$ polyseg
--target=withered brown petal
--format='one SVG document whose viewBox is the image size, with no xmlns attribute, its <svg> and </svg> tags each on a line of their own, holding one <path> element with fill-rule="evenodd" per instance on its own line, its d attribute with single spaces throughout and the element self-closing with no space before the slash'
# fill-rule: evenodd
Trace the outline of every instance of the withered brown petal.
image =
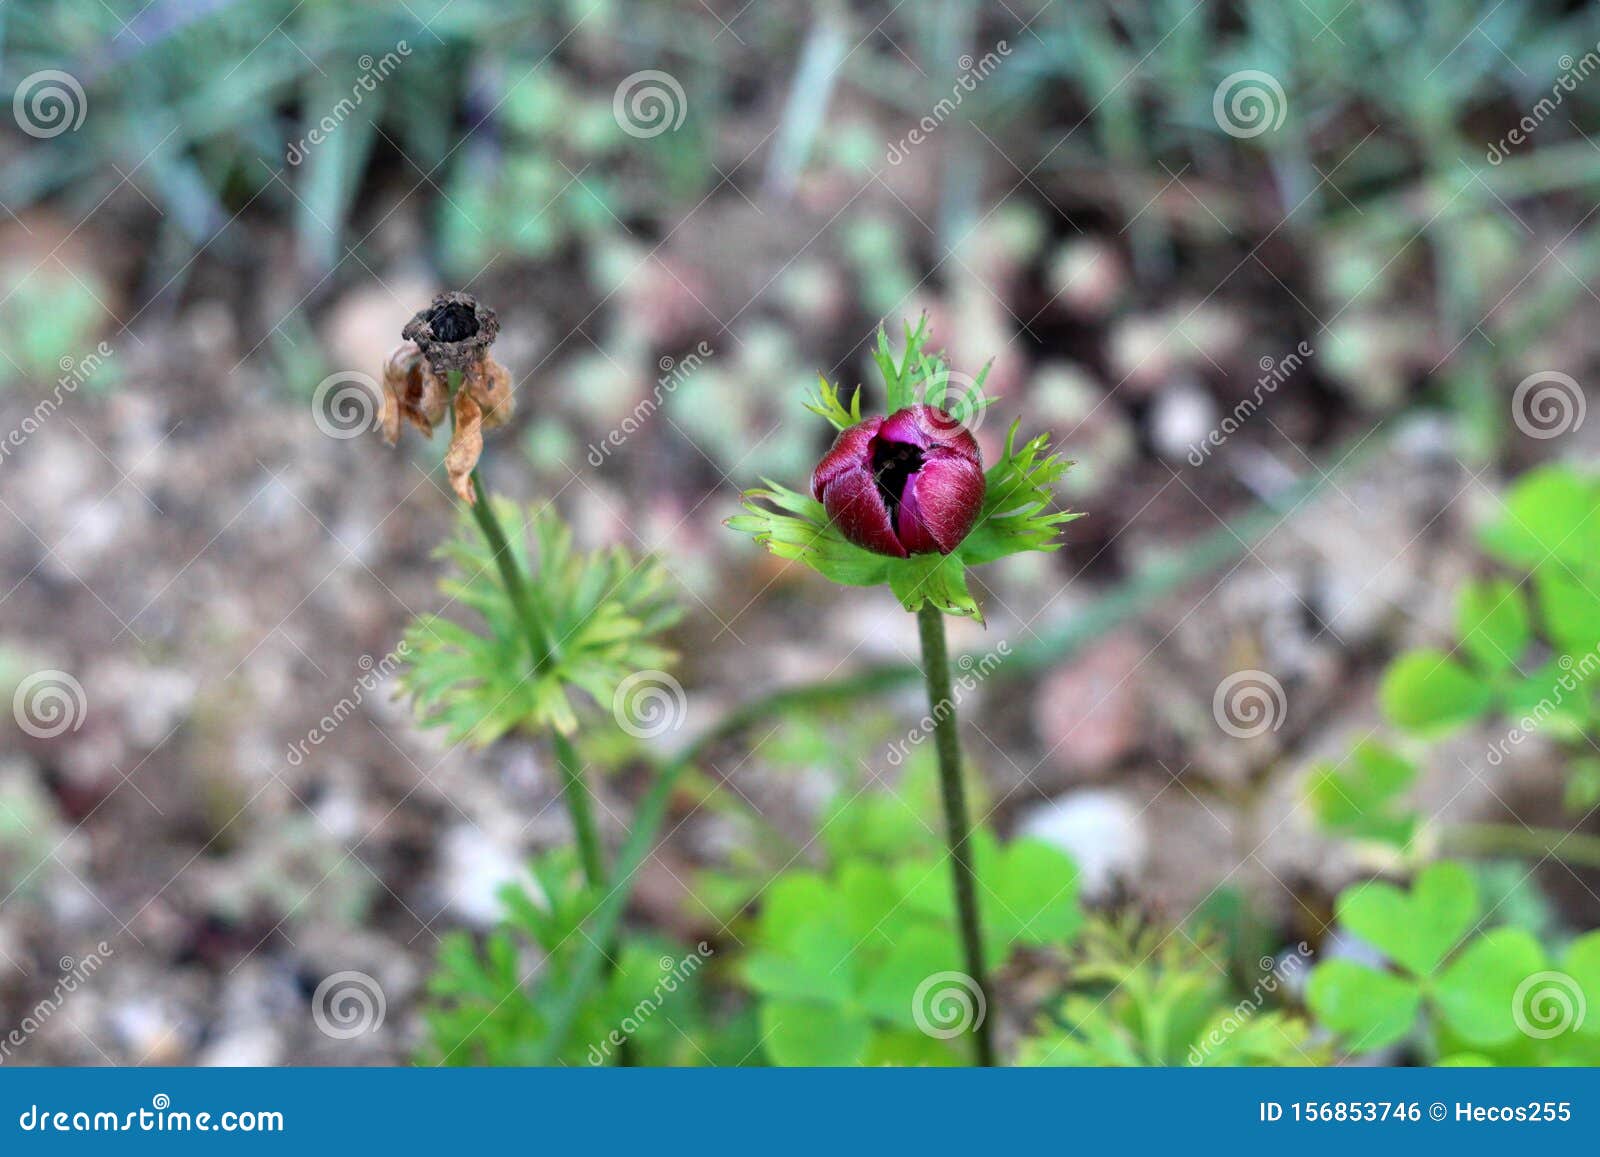
<svg viewBox="0 0 1600 1157">
<path fill-rule="evenodd" d="M 511 376 L 508 370 L 492 359 L 486 359 L 468 369 L 466 381 L 483 410 L 485 430 L 490 430 L 503 425 L 510 420 L 514 412 Z"/>
<path fill-rule="evenodd" d="M 455 430 L 445 456 L 445 466 L 451 486 L 462 499 L 471 505 L 475 500 L 471 476 L 480 457 L 483 445 L 482 430 L 482 410 L 470 390 L 459 390 L 455 403 Z"/>
</svg>

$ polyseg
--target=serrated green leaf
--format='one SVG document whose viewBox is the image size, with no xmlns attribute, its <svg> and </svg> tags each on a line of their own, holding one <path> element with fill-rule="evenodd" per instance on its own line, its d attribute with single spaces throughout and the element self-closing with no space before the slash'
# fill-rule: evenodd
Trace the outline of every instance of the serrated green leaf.
<svg viewBox="0 0 1600 1157">
<path fill-rule="evenodd" d="M 493 552 L 470 512 L 463 512 L 458 533 L 437 552 L 452 567 L 439 584 L 448 599 L 479 616 L 473 628 L 433 616 L 419 617 L 406 632 L 408 666 L 400 678 L 425 725 L 444 727 L 452 742 L 466 740 L 482 746 L 517 728 L 575 731 L 578 721 L 567 688 L 583 691 L 608 707 L 618 685 L 631 674 L 665 668 L 674 656 L 652 638 L 677 620 L 678 607 L 666 594 L 666 571 L 653 560 L 636 561 L 620 548 L 586 555 L 573 549 L 572 533 L 552 507 L 525 517 L 516 504 L 493 499 L 501 525 L 520 529 L 509 537 L 510 551 L 528 579 L 530 592 L 559 646 L 552 662 L 538 673 L 516 608 L 502 585 Z M 530 537 L 538 545 L 536 554 L 527 549 Z"/>
</svg>

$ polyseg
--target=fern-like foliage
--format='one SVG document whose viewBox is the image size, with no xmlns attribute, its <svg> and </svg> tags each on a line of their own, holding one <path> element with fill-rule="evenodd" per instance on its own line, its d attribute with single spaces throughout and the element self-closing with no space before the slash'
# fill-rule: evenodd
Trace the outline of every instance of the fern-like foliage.
<svg viewBox="0 0 1600 1157">
<path fill-rule="evenodd" d="M 480 944 L 464 931 L 444 936 L 423 1012 L 429 1039 L 418 1060 L 432 1064 L 513 1066 L 539 1063 L 554 1012 L 554 997 L 565 989 L 586 943 L 580 929 L 604 894 L 587 887 L 571 850 L 560 850 L 533 864 L 534 886 L 509 885 L 500 892 L 504 913 L 499 927 Z M 558 1061 L 574 1065 L 615 1065 L 622 1038 L 638 1063 L 673 1066 L 704 1063 L 708 1055 L 722 1060 L 704 1014 L 702 974 L 711 959 L 705 946 L 681 946 L 661 937 L 634 936 L 615 950 L 615 965 L 579 1013 Z"/>
<path fill-rule="evenodd" d="M 1156 1066 L 1302 1066 L 1328 1063 L 1327 1050 L 1313 1042 L 1305 1019 L 1281 1006 L 1287 964 L 1265 974 L 1248 993 L 1239 994 L 1217 962 L 1223 956 L 1207 934 L 1154 929 L 1130 918 L 1095 917 L 1085 926 L 1071 970 L 1072 988 L 1051 1012 L 1041 1031 L 1021 1046 L 1020 1065 L 1141 1067 Z"/>
<path fill-rule="evenodd" d="M 621 547 L 586 554 L 574 549 L 571 531 L 551 507 L 528 517 L 511 501 L 494 499 L 500 524 L 525 530 L 510 536 L 510 550 L 530 581 L 531 595 L 553 634 L 553 654 L 543 669 L 536 670 L 532 651 L 513 604 L 500 580 L 494 552 L 469 513 L 462 513 L 458 533 L 437 551 L 451 566 L 439 586 L 450 601 L 476 614 L 471 627 L 440 615 L 421 616 L 406 632 L 411 661 L 401 680 L 425 723 L 446 728 L 451 741 L 467 740 L 484 746 L 515 727 L 553 728 L 570 735 L 578 726 L 569 691 L 575 688 L 608 705 L 622 679 L 636 672 L 663 668 L 673 656 L 653 638 L 676 621 L 680 609 L 665 595 L 666 572 L 651 559 L 637 560 Z"/>
</svg>

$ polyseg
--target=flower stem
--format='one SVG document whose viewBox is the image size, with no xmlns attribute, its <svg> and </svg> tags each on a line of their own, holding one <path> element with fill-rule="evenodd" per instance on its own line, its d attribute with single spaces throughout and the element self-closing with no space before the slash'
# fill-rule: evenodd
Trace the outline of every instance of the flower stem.
<svg viewBox="0 0 1600 1157">
<path fill-rule="evenodd" d="M 583 765 L 570 739 L 559 731 L 552 731 L 552 740 L 563 783 L 563 794 L 574 825 L 580 858 L 586 881 L 591 888 L 599 889 L 604 885 L 606 878 L 604 861 L 588 789 L 583 776 Z"/>
<path fill-rule="evenodd" d="M 470 474 L 476 500 L 470 509 L 493 553 L 500 577 L 530 647 L 535 675 L 543 672 L 557 653 L 557 644 L 540 606 L 535 602 L 526 579 L 495 512 L 478 470 Z M 606 894 L 606 870 L 590 793 L 583 777 L 583 765 L 570 739 L 559 731 L 551 729 L 552 742 L 562 778 L 563 798 L 573 825 L 585 881 L 598 898 Z M 616 972 L 618 939 L 614 934 L 604 945 L 606 977 Z M 618 1065 L 629 1066 L 634 1062 L 631 1038 L 618 1049 Z M 453 394 L 460 384 L 460 374 L 451 371 L 449 384 Z"/>
<path fill-rule="evenodd" d="M 985 966 L 970 841 L 971 827 L 964 790 L 943 615 L 931 602 L 925 602 L 917 613 L 925 677 L 934 732 L 959 926 L 968 974 L 981 992 L 980 1012 L 972 1033 L 975 1064 L 986 1067 L 996 1065 L 990 1011 L 993 1002 Z"/>
<path fill-rule="evenodd" d="M 1508 855 L 1551 858 L 1572 866 L 1600 868 L 1600 836 L 1575 831 L 1567 832 L 1550 828 L 1533 828 L 1501 823 L 1468 823 L 1451 825 L 1441 833 L 1441 849 L 1448 853 L 1483 856 Z"/>
<path fill-rule="evenodd" d="M 476 499 L 471 508 L 474 516 L 491 549 L 503 583 L 531 649 L 535 675 L 543 673 L 553 658 L 556 648 L 542 617 L 535 605 L 524 577 L 496 515 L 478 471 L 473 470 L 471 477 Z"/>
<path fill-rule="evenodd" d="M 503 582 L 531 648 L 536 672 L 547 666 L 555 652 L 555 647 L 540 609 L 532 598 L 525 576 L 512 551 L 478 473 L 475 469 L 471 476 L 477 501 L 472 505 L 473 514 L 493 552 Z M 604 862 L 590 794 L 582 774 L 583 766 L 569 738 L 558 731 L 552 730 L 552 741 L 562 777 L 563 794 L 574 828 L 586 881 L 592 888 L 601 888 L 606 882 Z"/>
</svg>

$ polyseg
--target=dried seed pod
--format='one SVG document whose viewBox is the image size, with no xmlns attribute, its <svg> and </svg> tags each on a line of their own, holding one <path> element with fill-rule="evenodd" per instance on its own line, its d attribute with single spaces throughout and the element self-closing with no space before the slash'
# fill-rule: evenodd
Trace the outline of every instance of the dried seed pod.
<svg viewBox="0 0 1600 1157">
<path fill-rule="evenodd" d="M 474 363 L 482 361 L 498 333 L 499 325 L 495 312 L 481 305 L 472 295 L 457 290 L 437 296 L 429 307 L 417 313 L 402 330 L 402 337 L 417 344 L 435 373 L 443 374 L 451 370 L 466 372 Z"/>
</svg>

